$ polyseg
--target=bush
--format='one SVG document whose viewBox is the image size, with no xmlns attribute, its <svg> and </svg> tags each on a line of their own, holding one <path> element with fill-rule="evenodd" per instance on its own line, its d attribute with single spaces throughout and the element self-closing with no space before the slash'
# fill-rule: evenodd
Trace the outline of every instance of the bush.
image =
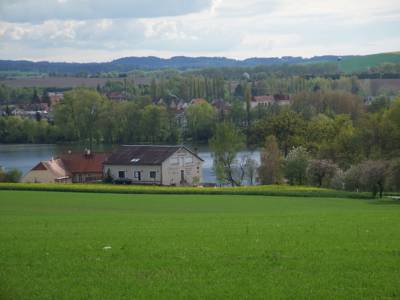
<svg viewBox="0 0 400 300">
<path fill-rule="evenodd" d="M 0 182 L 4 182 L 15 183 L 19 182 L 22 176 L 22 174 L 19 170 L 15 169 L 12 169 L 7 172 L 0 168 Z"/>
<path fill-rule="evenodd" d="M 138 194 L 194 194 L 205 195 L 209 194 L 230 195 L 249 195 L 272 196 L 324 197 L 357 198 L 361 198 L 365 199 L 370 198 L 370 194 L 356 193 L 352 193 L 321 188 L 300 186 L 277 185 L 259 186 L 227 187 L 218 188 L 212 187 L 208 188 L 204 187 L 168 187 L 147 185 L 147 186 L 134 185 L 90 184 L 49 184 L 27 183 L 0 183 L 0 190 L 26 190 L 39 191 L 72 192 L 105 193 Z"/>
</svg>

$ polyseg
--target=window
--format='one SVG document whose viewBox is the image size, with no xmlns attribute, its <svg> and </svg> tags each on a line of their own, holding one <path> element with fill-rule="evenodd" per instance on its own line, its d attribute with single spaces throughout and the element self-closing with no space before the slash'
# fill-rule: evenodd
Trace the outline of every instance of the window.
<svg viewBox="0 0 400 300">
<path fill-rule="evenodd" d="M 118 173 L 118 177 L 122 179 L 125 178 L 125 171 L 119 171 Z"/>
<path fill-rule="evenodd" d="M 179 158 L 171 158 L 171 164 L 177 165 L 178 163 L 179 165 Z"/>
<path fill-rule="evenodd" d="M 141 171 L 134 171 L 134 178 L 137 178 L 139 182 L 140 180 L 141 182 Z"/>
<path fill-rule="evenodd" d="M 150 178 L 155 179 L 156 177 L 156 172 L 154 171 L 150 171 Z"/>
</svg>

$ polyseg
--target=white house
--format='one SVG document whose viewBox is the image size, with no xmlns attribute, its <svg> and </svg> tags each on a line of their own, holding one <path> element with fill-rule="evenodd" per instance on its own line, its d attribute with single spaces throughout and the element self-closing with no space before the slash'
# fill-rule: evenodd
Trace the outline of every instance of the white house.
<svg viewBox="0 0 400 300">
<path fill-rule="evenodd" d="M 114 180 L 119 180 L 133 183 L 134 184 L 152 184 L 170 186 L 182 186 L 195 185 L 201 182 L 202 178 L 202 166 L 203 160 L 195 153 L 184 146 L 162 146 L 140 145 L 124 145 L 110 155 L 103 165 L 104 175 L 111 175 Z"/>
</svg>

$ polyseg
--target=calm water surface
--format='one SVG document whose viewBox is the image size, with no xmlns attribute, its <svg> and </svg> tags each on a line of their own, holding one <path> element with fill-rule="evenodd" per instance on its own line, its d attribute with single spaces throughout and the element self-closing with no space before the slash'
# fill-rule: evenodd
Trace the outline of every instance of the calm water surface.
<svg viewBox="0 0 400 300">
<path fill-rule="evenodd" d="M 39 162 L 43 160 L 47 160 L 60 154 L 65 153 L 69 150 L 74 151 L 83 151 L 84 147 L 80 145 L 66 145 L 44 144 L 0 144 L 0 166 L 6 169 L 16 168 L 24 174 L 26 173 Z M 216 179 L 212 169 L 213 161 L 211 153 L 207 147 L 200 147 L 197 154 L 204 160 L 203 167 L 203 182 L 216 182 Z M 237 157 L 249 156 L 259 162 L 260 158 L 259 151 L 253 151 L 247 150 L 239 153 Z M 111 151 L 117 146 L 107 145 L 101 145 L 96 147 L 95 151 Z"/>
</svg>

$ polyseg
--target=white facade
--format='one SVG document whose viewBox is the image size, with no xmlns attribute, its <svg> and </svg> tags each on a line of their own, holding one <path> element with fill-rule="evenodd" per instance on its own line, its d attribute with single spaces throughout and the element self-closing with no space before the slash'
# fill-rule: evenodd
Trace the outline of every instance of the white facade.
<svg viewBox="0 0 400 300">
<path fill-rule="evenodd" d="M 109 169 L 113 179 L 124 179 L 131 180 L 133 184 L 152 184 L 170 186 L 176 186 L 195 185 L 200 183 L 202 179 L 202 160 L 185 148 L 181 148 L 174 153 L 160 164 L 158 165 L 142 165 L 138 164 L 126 165 L 112 165 L 105 163 L 104 166 L 104 173 L 106 177 Z"/>
</svg>

